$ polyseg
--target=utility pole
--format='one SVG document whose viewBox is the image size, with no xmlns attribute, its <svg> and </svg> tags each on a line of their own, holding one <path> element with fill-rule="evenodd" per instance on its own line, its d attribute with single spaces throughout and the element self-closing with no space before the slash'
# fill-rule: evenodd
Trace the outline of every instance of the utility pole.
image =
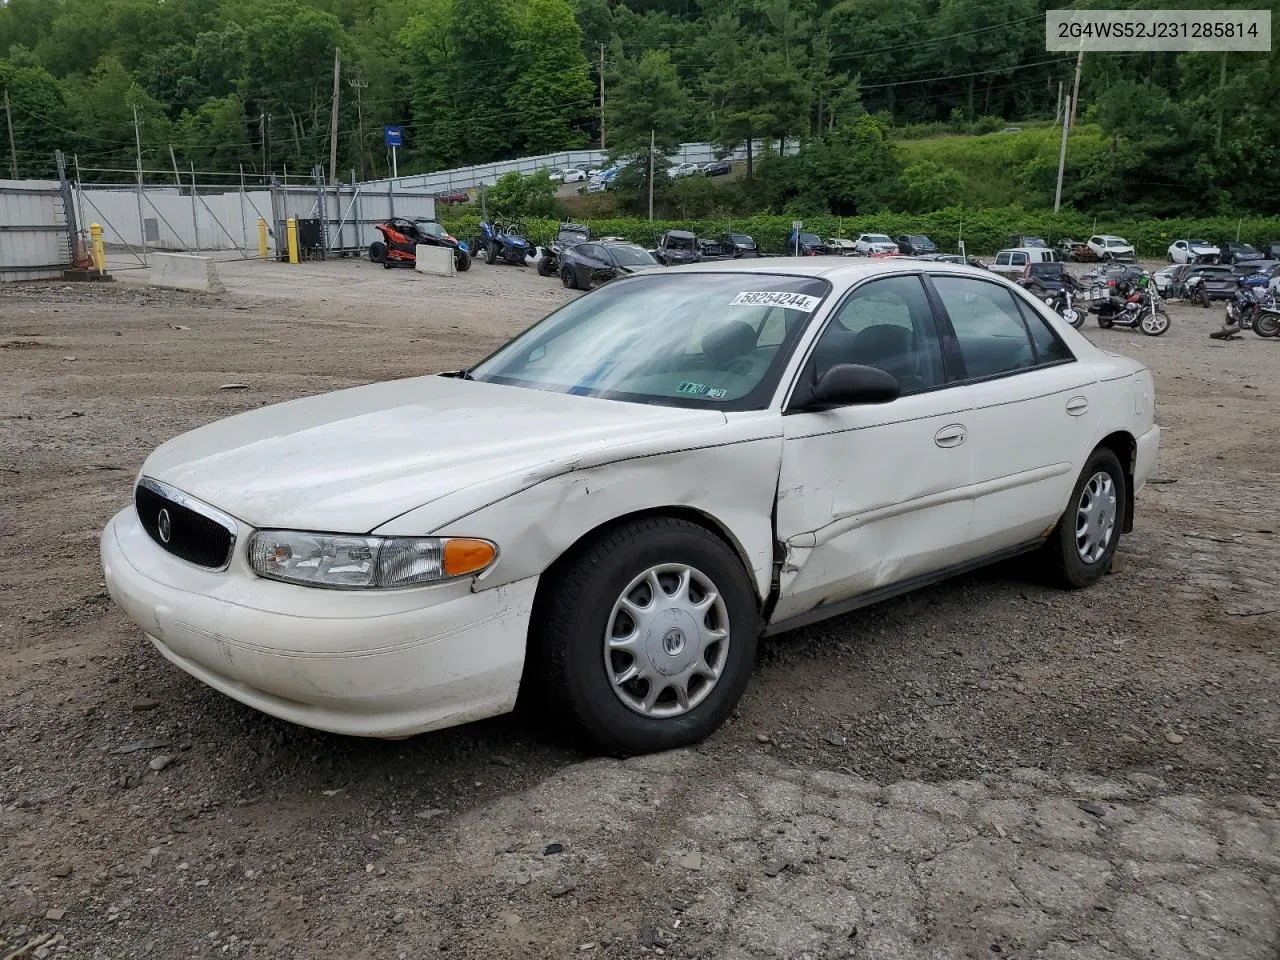
<svg viewBox="0 0 1280 960">
<path fill-rule="evenodd" d="M 363 131 L 362 90 L 369 85 L 362 80 L 361 76 L 358 72 L 354 80 L 348 79 L 348 85 L 356 90 L 358 115 L 358 152 L 360 167 L 360 174 L 362 179 L 367 176 L 364 155 Z"/>
<path fill-rule="evenodd" d="M 11 161 L 11 173 L 14 180 L 18 180 L 18 172 L 16 156 L 16 150 L 11 115 L 11 110 L 8 90 L 6 86 L 3 96 L 8 132 Z"/>
<path fill-rule="evenodd" d="M 1054 213 L 1058 212 L 1060 207 L 1069 129 L 1070 125 L 1070 117 L 1074 103 L 1073 98 L 1067 97 L 1066 108 L 1063 115 L 1063 123 L 1056 191 L 1055 192 Z"/>
<path fill-rule="evenodd" d="M 146 232 L 143 211 L 143 168 L 141 155 L 140 136 L 136 105 L 132 105 L 133 119 L 135 130 L 136 162 L 137 194 L 137 204 L 138 216 L 144 265 L 146 265 L 147 255 Z"/>
<path fill-rule="evenodd" d="M 1079 94 L 1079 88 L 1083 57 L 1084 50 L 1082 48 L 1078 54 L 1074 75 L 1073 90 L 1071 96 L 1067 102 L 1071 113 L 1070 122 L 1074 126 L 1075 118 L 1075 112 L 1078 106 Z"/>
<path fill-rule="evenodd" d="M 1217 124 L 1215 142 L 1215 148 L 1220 148 L 1223 130 L 1223 126 L 1224 116 L 1223 111 L 1225 87 L 1226 83 L 1227 52 L 1223 51 L 1222 55 L 1220 75 L 1220 87 L 1218 99 L 1218 103 Z"/>
<path fill-rule="evenodd" d="M 649 159 L 648 194 L 648 213 L 650 224 L 653 220 L 653 192 L 654 170 L 655 136 L 655 132 L 651 129 L 651 137 Z"/>
<path fill-rule="evenodd" d="M 1055 115 L 1054 120 L 1056 124 L 1061 118 L 1062 99 L 1063 93 L 1063 82 L 1059 80 L 1057 103 L 1055 109 Z"/>
<path fill-rule="evenodd" d="M 337 137 L 339 110 L 340 86 L 340 48 L 335 48 L 335 56 L 333 78 L 332 109 L 331 114 L 329 182 L 336 181 Z"/>
<path fill-rule="evenodd" d="M 181 191 L 182 183 L 176 162 L 176 157 L 171 143 L 168 145 L 175 177 L 175 181 Z"/>
<path fill-rule="evenodd" d="M 602 151 L 606 149 L 605 124 L 605 61 L 604 57 L 605 51 L 605 45 L 602 41 L 599 45 L 600 57 L 599 73 L 600 79 L 600 125 L 601 147 Z"/>
</svg>

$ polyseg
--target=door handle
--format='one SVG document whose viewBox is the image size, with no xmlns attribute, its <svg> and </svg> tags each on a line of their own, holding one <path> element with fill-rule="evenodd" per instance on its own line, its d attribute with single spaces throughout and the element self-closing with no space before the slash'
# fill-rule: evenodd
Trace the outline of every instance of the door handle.
<svg viewBox="0 0 1280 960">
<path fill-rule="evenodd" d="M 1082 396 L 1077 396 L 1070 399 L 1067 403 L 1065 408 L 1067 413 L 1072 416 L 1080 416 L 1087 412 L 1089 408 L 1088 399 Z"/>
<path fill-rule="evenodd" d="M 967 434 L 966 428 L 960 424 L 950 424 L 940 429 L 935 435 L 935 442 L 937 446 L 944 448 L 957 447 L 963 443 Z"/>
</svg>

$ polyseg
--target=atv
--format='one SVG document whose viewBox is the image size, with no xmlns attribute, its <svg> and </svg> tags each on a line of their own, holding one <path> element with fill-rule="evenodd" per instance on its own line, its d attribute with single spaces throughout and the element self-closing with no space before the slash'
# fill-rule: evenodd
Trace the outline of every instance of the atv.
<svg viewBox="0 0 1280 960">
<path fill-rule="evenodd" d="M 492 222 L 484 221 L 480 223 L 480 235 L 475 244 L 476 255 L 483 254 L 486 263 L 491 265 L 500 260 L 515 265 L 533 265 L 534 248 L 525 237 L 523 224 L 518 221 L 505 222 L 496 216 Z"/>
<path fill-rule="evenodd" d="M 560 256 L 566 248 L 590 240 L 590 232 L 587 226 L 574 223 L 561 222 L 556 235 L 549 247 L 538 247 L 536 251 L 538 272 L 541 276 L 548 277 L 559 275 L 560 270 Z"/>
<path fill-rule="evenodd" d="M 416 263 L 416 249 L 419 244 L 448 247 L 455 250 L 455 269 L 460 272 L 465 271 L 471 266 L 471 255 L 467 244 L 453 237 L 436 220 L 393 218 L 374 227 L 382 234 L 383 240 L 373 242 L 369 248 L 370 262 L 380 263 L 387 269 L 400 265 L 414 267 Z"/>
</svg>

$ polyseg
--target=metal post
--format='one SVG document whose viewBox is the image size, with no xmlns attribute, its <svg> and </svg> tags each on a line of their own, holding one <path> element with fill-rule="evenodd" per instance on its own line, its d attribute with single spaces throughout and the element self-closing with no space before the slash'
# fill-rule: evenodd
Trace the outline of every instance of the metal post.
<svg viewBox="0 0 1280 960">
<path fill-rule="evenodd" d="M 18 174 L 15 140 L 13 130 L 11 115 L 11 110 L 9 94 L 6 86 L 3 96 L 7 124 L 11 163 L 11 173 L 14 180 L 19 179 Z"/>
<path fill-rule="evenodd" d="M 653 191 L 655 136 L 655 132 L 651 129 L 651 138 L 649 160 L 648 193 L 648 216 L 651 224 L 653 220 Z"/>
<path fill-rule="evenodd" d="M 1068 106 L 1068 113 L 1070 116 L 1070 122 L 1074 125 L 1075 117 L 1075 111 L 1078 105 L 1080 80 L 1084 48 L 1079 51 L 1075 68 L 1072 94 L 1070 98 L 1067 102 Z"/>
<path fill-rule="evenodd" d="M 175 182 L 181 191 L 182 183 L 176 162 L 176 157 L 171 143 L 169 145 L 169 150 L 175 178 Z"/>
<path fill-rule="evenodd" d="M 1072 97 L 1067 97 L 1066 108 L 1063 119 L 1060 154 L 1054 205 L 1054 213 L 1058 212 L 1060 208 L 1066 155 L 1071 111 L 1073 104 Z"/>
<path fill-rule="evenodd" d="M 193 161 L 191 164 L 191 198 L 193 234 L 195 249 L 197 254 L 201 253 L 198 234 L 196 184 L 194 166 Z"/>
<path fill-rule="evenodd" d="M 392 171 L 391 175 L 393 179 L 398 178 L 398 169 L 396 147 L 393 143 L 391 147 Z"/>
<path fill-rule="evenodd" d="M 600 53 L 600 64 L 599 68 L 600 84 L 600 121 L 601 141 L 600 146 L 601 150 L 606 150 L 605 123 L 605 63 L 604 59 L 605 45 L 602 41 L 599 45 Z"/>
<path fill-rule="evenodd" d="M 245 199 L 245 186 L 243 164 L 239 164 L 239 184 L 240 188 L 239 199 L 239 205 L 242 224 L 242 232 L 241 243 L 244 243 L 247 236 L 247 224 L 244 205 Z"/>
<path fill-rule="evenodd" d="M 73 154 L 73 161 L 75 169 L 75 177 L 74 190 L 76 201 L 78 220 L 81 226 L 81 235 L 84 236 L 84 225 L 86 221 L 84 214 L 82 193 L 81 176 L 78 161 L 78 154 Z"/>
<path fill-rule="evenodd" d="M 147 242 L 145 234 L 145 224 L 143 214 L 143 171 L 141 154 L 140 137 L 136 105 L 133 105 L 133 119 L 135 130 L 136 162 L 137 192 L 137 205 L 141 244 L 143 265 L 147 266 Z"/>
</svg>

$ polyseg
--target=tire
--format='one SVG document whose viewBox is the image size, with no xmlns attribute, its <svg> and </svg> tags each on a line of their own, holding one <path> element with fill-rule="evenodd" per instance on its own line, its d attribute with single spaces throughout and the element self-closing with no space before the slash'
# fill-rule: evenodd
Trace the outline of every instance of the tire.
<svg viewBox="0 0 1280 960">
<path fill-rule="evenodd" d="M 555 273 L 551 256 L 545 255 L 538 260 L 537 269 L 540 276 L 549 277 Z"/>
<path fill-rule="evenodd" d="M 491 265 L 496 264 L 497 256 L 496 244 L 492 243 L 486 243 L 484 246 L 484 259 L 486 264 Z"/>
<path fill-rule="evenodd" d="M 567 289 L 580 289 L 577 279 L 572 267 L 567 265 L 562 267 L 561 272 L 561 278 L 563 286 Z"/>
<path fill-rule="evenodd" d="M 1126 520 L 1127 482 L 1123 468 L 1115 453 L 1107 447 L 1099 447 L 1091 454 L 1072 492 L 1068 508 L 1041 549 L 1046 571 L 1052 582 L 1066 589 L 1077 589 L 1089 586 L 1101 578 L 1109 567 L 1121 537 Z M 1109 523 L 1108 539 L 1099 553 L 1089 549 L 1090 559 L 1086 559 L 1076 530 L 1083 510 L 1091 500 L 1098 502 L 1100 491 L 1102 502 L 1107 505 L 1101 517 L 1104 527 Z M 1085 539 L 1099 533 L 1097 526 L 1088 528 L 1082 542 L 1097 547 L 1097 540 Z M 1106 494 L 1105 485 L 1099 490 L 1099 475 L 1105 475 L 1110 485 L 1110 498 Z"/>
<path fill-rule="evenodd" d="M 385 269 L 389 270 L 395 268 L 395 261 L 389 259 L 385 259 L 382 261 L 382 265 Z"/>
<path fill-rule="evenodd" d="M 372 263 L 382 263 L 386 262 L 388 250 L 387 245 L 381 241 L 374 241 L 369 248 L 369 258 Z"/>
<path fill-rule="evenodd" d="M 1262 312 L 1254 322 L 1253 329 L 1256 335 L 1265 339 L 1274 338 L 1280 335 L 1280 317 L 1273 313 Z"/>
<path fill-rule="evenodd" d="M 1098 321 L 1099 327 L 1106 329 L 1112 328 L 1115 325 L 1111 319 L 1099 316 Z"/>
<path fill-rule="evenodd" d="M 723 724 L 738 703 L 751 675 L 760 628 L 756 597 L 738 555 L 706 528 L 673 517 L 649 517 L 625 523 L 607 532 L 563 564 L 553 567 L 551 588 L 535 606 L 528 664 L 521 686 L 601 748 L 624 755 L 673 749 L 702 741 Z M 640 616 L 654 602 L 649 572 L 654 571 L 672 606 L 645 629 L 622 606 L 625 598 L 634 598 L 632 609 Z M 701 621 L 683 609 L 678 598 L 682 573 L 688 571 L 685 606 L 706 599 L 706 585 L 718 596 Z M 686 682 L 686 706 L 674 694 L 680 675 L 665 676 L 653 667 L 695 671 Z M 661 687 L 639 677 L 619 684 L 615 678 L 638 665 L 661 680 Z M 621 628 L 649 643 L 640 645 L 606 643 Z M 713 682 L 695 673 L 712 660 L 719 671 Z M 709 626 L 725 633 L 722 640 L 710 640 Z M 642 704 L 648 697 L 657 697 L 649 713 Z"/>
<path fill-rule="evenodd" d="M 472 261 L 471 256 L 466 252 L 459 249 L 455 251 L 455 269 L 459 272 L 465 272 L 470 268 Z"/>
<path fill-rule="evenodd" d="M 1138 324 L 1143 333 L 1149 336 L 1161 336 L 1169 330 L 1171 325 L 1171 318 L 1163 311 L 1153 311 Z"/>
</svg>

